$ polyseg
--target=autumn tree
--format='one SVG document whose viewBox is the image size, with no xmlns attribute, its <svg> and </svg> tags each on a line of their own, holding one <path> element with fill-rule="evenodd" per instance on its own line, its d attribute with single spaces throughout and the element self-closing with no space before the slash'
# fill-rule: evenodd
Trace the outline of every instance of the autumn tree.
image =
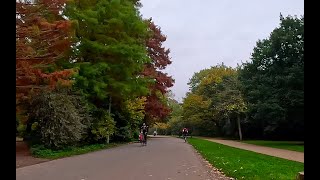
<svg viewBox="0 0 320 180">
<path fill-rule="evenodd" d="M 134 99 L 128 99 L 124 102 L 124 106 L 122 108 L 121 107 L 123 116 L 129 120 L 127 124 L 127 129 L 129 130 L 127 136 L 129 135 L 130 138 L 138 138 L 139 131 L 143 120 L 145 116 L 145 111 L 144 109 L 146 101 L 146 97 L 142 96 L 144 97 L 138 97 Z"/>
<path fill-rule="evenodd" d="M 150 20 L 147 21 L 151 33 L 151 37 L 148 39 L 146 44 L 148 52 L 149 57 L 151 58 L 151 62 L 146 64 L 145 65 L 142 75 L 154 81 L 149 87 L 150 91 L 150 95 L 146 97 L 147 99 L 145 107 L 146 116 L 146 120 L 149 124 L 155 121 L 163 121 L 165 117 L 169 114 L 170 110 L 167 104 L 165 95 L 168 91 L 168 88 L 173 86 L 174 81 L 171 76 L 168 76 L 168 74 L 163 72 L 163 71 L 168 65 L 172 63 L 169 56 L 170 50 L 163 47 L 163 44 L 166 40 L 166 36 L 162 34 L 160 27 L 157 26 Z"/>
<path fill-rule="evenodd" d="M 183 126 L 193 130 L 193 134 L 201 135 L 206 136 L 210 135 L 214 135 L 217 131 L 214 131 L 215 127 L 216 127 L 215 123 L 212 118 L 212 113 L 209 109 L 211 101 L 207 98 L 200 94 L 188 93 L 182 104 L 183 110 L 182 119 L 181 119 Z"/>
<path fill-rule="evenodd" d="M 190 78 L 188 83 L 187 84 L 189 85 L 189 89 L 191 92 L 195 92 L 199 86 L 199 85 L 201 81 L 202 80 L 207 76 L 210 71 L 210 69 L 204 69 L 202 70 L 198 71 L 200 72 L 195 72 L 193 76 L 191 77 L 193 78 Z"/>
<path fill-rule="evenodd" d="M 183 102 L 183 118 L 186 124 L 192 125 L 195 129 L 194 133 L 201 135 L 213 135 L 220 136 L 232 134 L 236 131 L 232 125 L 237 121 L 239 136 L 242 137 L 240 119 L 243 115 L 240 106 L 242 107 L 242 97 L 238 88 L 238 81 L 236 81 L 236 69 L 221 64 L 195 73 L 188 83 L 190 87 L 191 92 L 189 92 Z"/>
<path fill-rule="evenodd" d="M 72 22 L 63 18 L 60 13 L 63 9 L 65 1 L 63 0 L 49 0 L 27 1 L 18 0 L 16 3 L 16 97 L 17 111 L 19 111 L 21 102 L 30 98 L 30 92 L 37 92 L 49 87 L 53 88 L 58 84 L 67 85 L 71 84 L 69 78 L 73 71 L 68 69 L 60 69 L 56 64 L 57 61 L 62 60 L 68 60 L 68 56 L 67 53 L 70 48 L 73 33 L 72 28 Z"/>
</svg>

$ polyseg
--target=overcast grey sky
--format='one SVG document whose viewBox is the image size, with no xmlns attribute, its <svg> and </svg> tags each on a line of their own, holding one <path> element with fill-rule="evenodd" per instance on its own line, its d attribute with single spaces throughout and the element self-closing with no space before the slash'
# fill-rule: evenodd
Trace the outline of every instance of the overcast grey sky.
<svg viewBox="0 0 320 180">
<path fill-rule="evenodd" d="M 167 40 L 163 45 L 171 50 L 170 56 L 173 63 L 167 67 L 165 71 L 175 79 L 175 85 L 171 89 L 175 95 L 175 99 L 181 102 L 188 89 L 187 83 L 194 73 L 222 62 L 226 65 L 234 67 L 250 59 L 250 56 L 257 40 L 267 38 L 273 29 L 279 25 L 279 16 L 281 12 L 284 16 L 291 15 L 297 15 L 299 16 L 304 14 L 304 0 L 205 0 L 140 0 L 143 5 L 140 11 L 144 18 L 152 18 L 155 23 L 160 26 L 163 33 L 167 36 Z"/>
</svg>

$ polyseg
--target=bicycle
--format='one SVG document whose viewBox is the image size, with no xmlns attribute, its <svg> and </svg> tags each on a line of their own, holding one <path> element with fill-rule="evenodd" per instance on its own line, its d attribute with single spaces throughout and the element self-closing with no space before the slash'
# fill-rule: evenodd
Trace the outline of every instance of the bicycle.
<svg viewBox="0 0 320 180">
<path fill-rule="evenodd" d="M 187 135 L 183 135 L 183 138 L 186 143 L 187 141 Z"/>
<path fill-rule="evenodd" d="M 145 135 L 146 134 L 141 133 L 140 132 L 139 139 L 142 146 L 145 145 L 146 147 L 147 143 L 147 141 L 146 143 L 147 139 Z"/>
</svg>

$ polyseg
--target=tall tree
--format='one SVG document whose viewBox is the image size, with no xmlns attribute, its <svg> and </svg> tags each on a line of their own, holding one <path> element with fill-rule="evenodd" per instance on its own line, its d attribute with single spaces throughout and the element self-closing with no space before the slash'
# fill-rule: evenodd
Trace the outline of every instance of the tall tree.
<svg viewBox="0 0 320 180">
<path fill-rule="evenodd" d="M 212 105 L 216 113 L 221 116 L 217 117 L 217 118 L 221 119 L 223 117 L 227 118 L 226 119 L 226 124 L 230 128 L 226 130 L 233 132 L 235 130 L 231 128 L 230 127 L 230 126 L 232 122 L 236 122 L 238 129 L 239 139 L 242 140 L 242 134 L 241 121 L 242 117 L 245 117 L 246 110 L 247 108 L 246 104 L 243 99 L 242 94 L 240 90 L 240 84 L 236 71 L 234 71 L 235 73 L 230 75 L 224 76 L 222 82 L 217 85 L 217 89 L 216 94 L 213 95 L 212 100 Z"/>
<path fill-rule="evenodd" d="M 166 116 L 170 113 L 170 109 L 167 104 L 167 102 L 162 100 L 166 98 L 165 94 L 168 92 L 168 88 L 173 86 L 174 81 L 171 76 L 168 76 L 168 74 L 163 72 L 163 71 L 168 65 L 172 63 L 169 56 L 170 50 L 163 47 L 163 44 L 166 40 L 166 36 L 162 34 L 160 27 L 156 26 L 150 19 L 147 23 L 152 34 L 150 38 L 146 42 L 149 57 L 151 58 L 151 62 L 146 64 L 143 71 L 142 75 L 154 81 L 154 83 L 149 86 L 150 94 L 147 98 L 145 109 L 146 115 L 146 119 L 149 123 L 153 122 L 157 119 L 158 120 L 163 121 Z"/>
<path fill-rule="evenodd" d="M 252 55 L 251 61 L 244 64 L 241 70 L 240 79 L 243 85 L 243 89 L 245 100 L 249 102 L 249 110 L 252 122 L 262 129 L 263 133 L 266 137 L 283 138 L 298 138 L 303 139 L 304 119 L 304 17 L 299 18 L 289 16 L 285 18 L 280 15 L 280 26 L 273 30 L 269 38 L 257 42 L 257 44 Z"/>
<path fill-rule="evenodd" d="M 64 84 L 71 84 L 69 78 L 73 72 L 72 70 L 59 69 L 56 64 L 57 61 L 63 59 L 68 61 L 68 57 L 67 53 L 70 48 L 73 33 L 72 26 L 72 22 L 63 18 L 59 12 L 63 10 L 64 0 L 57 1 L 51 0 L 40 0 L 32 2 L 19 0 L 16 3 L 16 102 L 18 110 L 19 110 L 21 100 L 28 99 L 31 92 L 34 92 L 47 87 L 55 87 L 58 82 Z"/>
<path fill-rule="evenodd" d="M 190 78 L 188 83 L 187 84 L 189 85 L 189 89 L 191 92 L 195 92 L 201 81 L 204 78 L 209 74 L 210 70 L 211 69 L 204 69 L 202 70 L 198 71 L 200 72 L 195 72 L 193 76 L 191 77 L 193 78 Z"/>
<path fill-rule="evenodd" d="M 232 76 L 236 74 L 236 70 L 230 67 L 220 64 L 212 67 L 208 69 L 201 70 L 200 72 L 195 73 L 188 83 L 190 87 L 191 91 L 184 100 L 183 105 L 183 115 L 185 119 L 189 122 L 193 122 L 193 126 L 197 127 L 198 130 L 201 129 L 201 133 L 206 133 L 206 135 L 224 135 L 226 131 L 233 131 L 231 127 L 227 127 L 231 124 L 229 122 L 233 121 L 234 116 L 231 116 L 231 112 L 235 112 L 232 110 L 232 101 L 227 98 L 232 97 L 231 93 L 227 93 L 228 88 L 226 88 L 226 84 L 231 87 L 231 84 L 233 83 L 223 84 L 227 77 Z M 230 109 L 226 109 L 227 106 Z M 197 131 L 194 133 L 198 133 Z"/>
<path fill-rule="evenodd" d="M 147 85 L 148 81 L 140 75 L 143 69 L 145 63 L 150 62 L 146 49 L 145 42 L 148 36 L 148 31 L 147 26 L 138 12 L 136 5 L 138 1 L 126 0 L 101 0 L 97 1 L 87 0 L 80 0 L 71 2 L 67 6 L 67 11 L 66 15 L 78 22 L 78 27 L 76 32 L 77 42 L 74 46 L 73 52 L 75 64 L 79 69 L 79 74 L 75 77 L 76 81 L 75 88 L 83 93 L 87 98 L 91 105 L 93 114 L 97 121 L 104 121 L 106 115 L 112 116 L 116 122 L 117 128 L 127 127 L 131 124 L 130 117 L 126 117 L 127 112 L 126 107 L 126 101 L 133 101 L 137 98 L 147 94 L 148 90 Z"/>
<path fill-rule="evenodd" d="M 211 101 L 205 97 L 201 95 L 192 93 L 189 93 L 184 100 L 182 105 L 183 109 L 182 120 L 183 125 L 194 131 L 193 133 L 196 134 L 205 136 L 212 135 L 216 133 L 212 130 L 215 128 L 215 123 L 212 119 L 212 113 L 209 109 Z"/>
<path fill-rule="evenodd" d="M 77 62 L 81 64 L 79 74 L 77 78 L 77 83 L 82 89 L 97 106 L 109 101 L 110 96 L 116 101 L 120 101 L 130 96 L 136 97 L 144 87 L 139 84 L 143 80 L 139 75 L 143 68 L 143 64 L 150 60 L 146 57 L 146 52 L 144 44 L 147 34 L 147 28 L 131 2 L 127 0 L 122 1 L 118 0 L 110 1 L 106 0 L 96 1 L 79 0 L 74 4 L 69 6 L 70 10 L 70 16 L 78 21 L 79 26 L 77 30 L 78 44 L 75 48 L 77 52 Z"/>
</svg>

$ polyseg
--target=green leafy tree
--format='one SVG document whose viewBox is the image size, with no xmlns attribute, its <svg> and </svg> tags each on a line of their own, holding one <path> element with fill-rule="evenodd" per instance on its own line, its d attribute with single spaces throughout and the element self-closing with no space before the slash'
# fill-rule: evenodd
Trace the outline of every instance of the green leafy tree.
<svg viewBox="0 0 320 180">
<path fill-rule="evenodd" d="M 251 58 L 251 62 L 244 63 L 241 69 L 240 78 L 243 85 L 243 91 L 244 97 L 248 104 L 250 115 L 250 119 L 253 124 L 261 129 L 262 135 L 269 138 L 295 138 L 303 139 L 304 123 L 304 17 L 299 18 L 290 16 L 285 18 L 280 15 L 280 26 L 274 29 L 269 38 L 258 41 Z"/>
<path fill-rule="evenodd" d="M 246 104 L 243 99 L 242 94 L 240 90 L 240 83 L 238 79 L 238 77 L 235 70 L 235 74 L 232 75 L 224 76 L 222 82 L 218 84 L 217 89 L 217 91 L 212 100 L 212 104 L 215 114 L 220 116 L 216 117 L 219 118 L 225 117 L 227 122 L 226 125 L 230 125 L 231 121 L 236 121 L 237 123 L 238 129 L 239 139 L 242 140 L 241 117 L 245 117 L 247 108 Z"/>
<path fill-rule="evenodd" d="M 204 78 L 209 74 L 210 70 L 211 69 L 204 69 L 202 70 L 198 71 L 200 72 L 195 72 L 191 79 L 189 79 L 189 82 L 187 84 L 190 86 L 189 89 L 191 92 L 195 92 L 201 81 Z"/>
<path fill-rule="evenodd" d="M 91 90 L 103 93 L 97 99 L 103 100 L 110 96 L 115 99 L 122 99 L 129 96 L 140 95 L 142 89 L 145 90 L 145 87 L 139 84 L 143 80 L 138 75 L 142 70 L 144 64 L 149 61 L 144 43 L 147 36 L 147 28 L 131 1 L 110 0 L 93 1 L 81 0 L 68 7 L 70 16 L 78 21 L 78 28 L 76 33 L 78 38 L 78 43 L 74 50 L 78 52 L 76 58 L 77 63 L 86 62 L 84 66 L 80 66 L 79 79 L 82 75 L 86 81 L 77 84 L 81 87 L 91 83 L 92 85 L 87 91 Z M 91 79 L 91 74 L 95 75 L 96 79 Z M 86 93 L 90 94 L 91 92 Z"/>
<path fill-rule="evenodd" d="M 216 132 L 213 131 L 214 127 L 215 126 L 213 121 L 212 120 L 212 112 L 209 111 L 209 106 L 211 102 L 211 101 L 207 99 L 200 95 L 190 93 L 187 96 L 184 100 L 182 105 L 183 109 L 183 114 L 182 118 L 183 126 L 188 127 L 186 128 L 192 129 L 194 134 L 205 135 L 212 135 Z"/>
<path fill-rule="evenodd" d="M 237 122 L 239 138 L 242 139 L 242 135 L 240 119 L 244 116 L 245 105 L 242 98 L 239 87 L 239 82 L 236 77 L 237 73 L 237 70 L 222 64 L 211 67 L 211 68 L 202 70 L 194 74 L 189 83 L 191 91 L 184 100 L 183 105 L 183 117 L 187 123 L 191 123 L 195 129 L 194 134 L 205 133 L 202 135 L 211 135 L 220 136 L 233 134 L 235 130 L 233 123 Z"/>
<path fill-rule="evenodd" d="M 73 65 L 79 69 L 79 73 L 75 77 L 76 82 L 74 87 L 86 97 L 91 104 L 92 114 L 97 120 L 97 124 L 105 124 L 105 117 L 113 114 L 113 118 L 116 123 L 116 129 L 129 126 L 129 117 L 125 117 L 125 111 L 121 109 L 125 107 L 124 102 L 147 94 L 149 81 L 140 75 L 143 69 L 145 63 L 150 62 L 145 45 L 146 40 L 149 34 L 147 26 L 141 17 L 138 11 L 138 1 L 120 0 L 102 0 L 98 1 L 84 0 L 80 0 L 68 3 L 65 14 L 72 19 L 78 21 L 78 27 L 76 31 L 77 42 L 73 46 Z M 113 125 L 113 122 L 109 122 Z"/>
<path fill-rule="evenodd" d="M 174 98 L 174 94 L 170 91 L 167 93 L 168 103 L 169 108 L 170 106 L 171 111 L 167 118 L 167 125 L 168 125 L 167 129 L 167 133 L 174 135 L 178 135 L 183 127 L 183 120 L 182 122 L 183 111 L 182 104 L 175 100 Z"/>
<path fill-rule="evenodd" d="M 105 119 L 103 120 L 98 121 L 93 127 L 91 131 L 95 136 L 96 141 L 101 141 L 102 139 L 102 142 L 106 140 L 108 144 L 110 136 L 114 134 L 116 130 L 116 123 L 111 116 L 107 115 L 105 115 Z"/>
</svg>

